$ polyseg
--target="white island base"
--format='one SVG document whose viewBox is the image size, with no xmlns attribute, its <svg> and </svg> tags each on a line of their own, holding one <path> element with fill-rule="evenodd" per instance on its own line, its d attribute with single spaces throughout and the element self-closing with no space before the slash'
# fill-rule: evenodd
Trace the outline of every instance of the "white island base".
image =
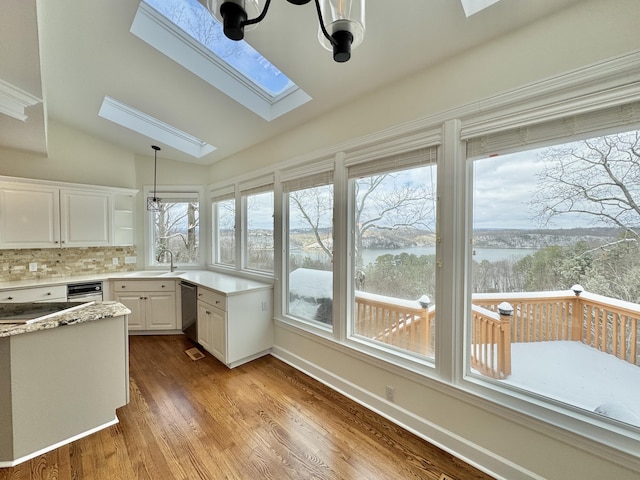
<svg viewBox="0 0 640 480">
<path fill-rule="evenodd" d="M 116 409 L 128 403 L 129 396 L 127 316 L 121 315 L 82 323 L 66 325 L 0 338 L 0 467 L 10 467 L 116 423 Z"/>
</svg>

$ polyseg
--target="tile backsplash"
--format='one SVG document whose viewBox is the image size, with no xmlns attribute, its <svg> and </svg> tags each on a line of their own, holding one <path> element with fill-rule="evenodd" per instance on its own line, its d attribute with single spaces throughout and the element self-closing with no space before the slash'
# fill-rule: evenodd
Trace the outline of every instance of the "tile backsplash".
<svg viewBox="0 0 640 480">
<path fill-rule="evenodd" d="M 14 249 L 0 250 L 0 281 L 11 281 L 68 277 L 78 275 L 84 275 L 131 271 L 136 269 L 136 264 L 125 264 L 125 257 L 136 257 L 136 249 L 133 245 L 124 247 L 89 247 L 38 249 Z M 114 263 L 114 258 L 118 258 L 116 266 Z M 30 265 L 36 269 L 30 272 Z"/>
</svg>

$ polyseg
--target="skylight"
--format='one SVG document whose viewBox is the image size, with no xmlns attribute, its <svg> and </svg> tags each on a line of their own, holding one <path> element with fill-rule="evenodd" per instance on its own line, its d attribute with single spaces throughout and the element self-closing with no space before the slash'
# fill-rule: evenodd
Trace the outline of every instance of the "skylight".
<svg viewBox="0 0 640 480">
<path fill-rule="evenodd" d="M 480 11 L 485 9 L 494 4 L 500 0 L 461 0 L 463 8 L 465 12 L 466 17 L 469 17 Z"/>
<path fill-rule="evenodd" d="M 196 158 L 200 158 L 214 151 L 215 147 L 187 133 L 108 96 L 105 96 L 98 114 L 101 117 L 160 142 L 177 149 Z"/>
<path fill-rule="evenodd" d="M 196 0 L 142 0 L 131 27 L 131 32 L 235 100 L 267 120 L 271 120 L 309 101 L 309 96 L 265 58 L 244 41 L 234 42 L 226 38 L 218 21 Z"/>
</svg>

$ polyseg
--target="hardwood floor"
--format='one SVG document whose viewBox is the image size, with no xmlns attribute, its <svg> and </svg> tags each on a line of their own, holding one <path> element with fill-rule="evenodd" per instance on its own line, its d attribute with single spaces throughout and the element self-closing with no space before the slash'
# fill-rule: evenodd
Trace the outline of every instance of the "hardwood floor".
<svg viewBox="0 0 640 480">
<path fill-rule="evenodd" d="M 0 480 L 71 479 L 190 479 L 297 479 L 420 479 L 439 480 L 443 473 L 451 480 L 483 480 L 489 477 L 274 358 L 267 356 L 232 370 L 228 369 L 208 354 L 201 360 L 193 361 L 183 352 L 194 345 L 182 336 L 131 336 L 130 341 L 131 402 L 118 411 L 118 424 L 12 468 L 0 469 Z"/>
</svg>

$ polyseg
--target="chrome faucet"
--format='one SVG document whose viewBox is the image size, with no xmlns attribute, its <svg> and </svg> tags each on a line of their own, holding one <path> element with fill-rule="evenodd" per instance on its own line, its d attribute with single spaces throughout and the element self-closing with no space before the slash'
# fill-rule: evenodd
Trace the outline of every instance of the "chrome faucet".
<svg viewBox="0 0 640 480">
<path fill-rule="evenodd" d="M 175 271 L 176 267 L 174 264 L 174 258 L 173 253 L 171 250 L 164 248 L 157 252 L 160 254 L 166 252 L 168 252 L 170 255 L 170 271 L 173 272 Z"/>
</svg>

